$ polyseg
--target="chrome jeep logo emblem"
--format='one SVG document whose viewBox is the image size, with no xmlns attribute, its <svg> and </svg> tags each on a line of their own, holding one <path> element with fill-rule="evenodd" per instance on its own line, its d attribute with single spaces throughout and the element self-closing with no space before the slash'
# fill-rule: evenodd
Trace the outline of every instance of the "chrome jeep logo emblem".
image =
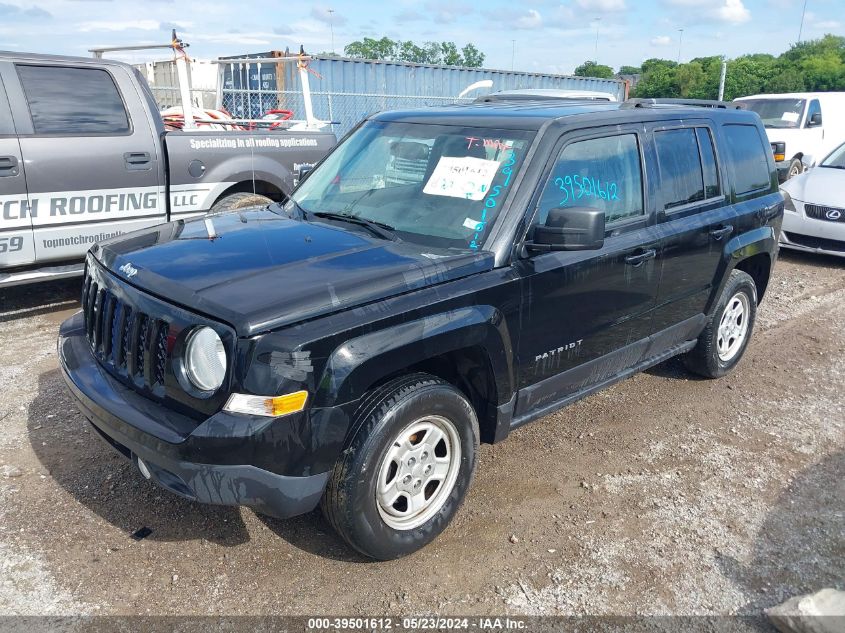
<svg viewBox="0 0 845 633">
<path fill-rule="evenodd" d="M 138 271 L 131 263 L 127 262 L 118 269 L 119 271 L 124 273 L 129 279 L 136 275 Z"/>
<path fill-rule="evenodd" d="M 842 211 L 838 209 L 829 209 L 826 213 L 826 219 L 835 221 L 838 220 L 842 217 Z"/>
</svg>

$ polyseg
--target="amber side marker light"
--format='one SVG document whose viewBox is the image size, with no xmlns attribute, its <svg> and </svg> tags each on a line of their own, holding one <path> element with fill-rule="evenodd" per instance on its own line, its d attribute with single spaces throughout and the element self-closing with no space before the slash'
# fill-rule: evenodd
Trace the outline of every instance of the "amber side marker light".
<svg viewBox="0 0 845 633">
<path fill-rule="evenodd" d="M 293 393 L 272 397 L 243 394 L 232 394 L 223 409 L 230 412 L 271 417 L 279 417 L 301 411 L 305 408 L 308 397 L 308 391 L 302 390 Z"/>
</svg>

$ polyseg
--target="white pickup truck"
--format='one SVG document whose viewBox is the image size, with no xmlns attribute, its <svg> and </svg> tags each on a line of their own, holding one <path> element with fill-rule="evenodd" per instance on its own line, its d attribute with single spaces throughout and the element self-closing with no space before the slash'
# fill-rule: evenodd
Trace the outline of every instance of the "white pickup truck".
<svg viewBox="0 0 845 633">
<path fill-rule="evenodd" d="M 763 122 L 774 154 L 779 176 L 782 181 L 799 174 L 808 166 L 813 166 L 838 146 L 845 141 L 845 92 L 815 92 L 807 93 L 763 94 L 744 97 L 735 100 L 759 115 Z"/>
<path fill-rule="evenodd" d="M 318 161 L 336 144 L 336 136 L 317 125 L 298 125 L 293 128 L 224 130 L 204 128 L 167 131 L 148 85 L 136 70 L 127 64 L 101 59 L 50 56 L 0 51 L 0 287 L 82 274 L 84 254 L 93 243 L 134 230 L 203 213 L 287 199 L 301 174 Z"/>
</svg>

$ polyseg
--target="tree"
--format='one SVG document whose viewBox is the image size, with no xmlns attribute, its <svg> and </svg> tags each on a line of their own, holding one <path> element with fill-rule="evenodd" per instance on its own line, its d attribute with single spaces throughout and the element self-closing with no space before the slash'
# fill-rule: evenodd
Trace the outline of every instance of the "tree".
<svg viewBox="0 0 845 633">
<path fill-rule="evenodd" d="M 595 61 L 590 61 L 588 60 L 575 68 L 574 75 L 584 77 L 607 78 L 612 78 L 614 74 L 612 68 L 608 66 L 599 64 Z"/>
<path fill-rule="evenodd" d="M 366 37 L 360 41 L 354 41 L 344 47 L 345 54 L 349 57 L 386 60 L 395 60 L 399 49 L 399 42 L 394 41 L 387 37 L 383 37 L 378 40 Z"/>
<path fill-rule="evenodd" d="M 641 74 L 642 70 L 641 67 L 626 65 L 622 65 L 616 75 L 636 75 Z"/>
<path fill-rule="evenodd" d="M 469 43 L 463 47 L 461 51 L 464 59 L 464 66 L 469 67 L 477 68 L 483 65 L 485 58 L 485 54 L 480 51 L 477 47 L 471 43 Z"/>
<path fill-rule="evenodd" d="M 677 83 L 676 70 L 678 64 L 670 60 L 651 58 L 642 63 L 642 76 L 636 88 L 634 96 L 638 97 L 661 98 L 675 98 L 680 96 L 680 91 Z"/>
<path fill-rule="evenodd" d="M 424 64 L 439 64 L 468 67 L 480 67 L 483 63 L 485 56 L 472 44 L 467 44 L 460 51 L 454 42 L 444 41 L 439 43 L 430 41 L 419 44 L 409 40 L 405 41 L 395 41 L 384 36 L 380 39 L 367 38 L 349 43 L 344 49 L 345 54 L 349 57 L 390 61 L 400 61 Z"/>
<path fill-rule="evenodd" d="M 702 65 L 698 62 L 692 62 L 679 66 L 676 71 L 676 81 L 680 96 L 684 98 L 707 98 L 706 92 L 706 76 Z"/>
<path fill-rule="evenodd" d="M 458 66 L 463 65 L 463 58 L 459 52 L 457 46 L 454 42 L 441 42 L 440 47 L 441 61 L 439 62 L 445 65 Z"/>
</svg>

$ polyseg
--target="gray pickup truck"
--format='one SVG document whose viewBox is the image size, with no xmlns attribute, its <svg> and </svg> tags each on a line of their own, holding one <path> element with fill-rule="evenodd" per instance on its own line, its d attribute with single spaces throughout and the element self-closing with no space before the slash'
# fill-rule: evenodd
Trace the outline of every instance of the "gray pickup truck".
<svg viewBox="0 0 845 633">
<path fill-rule="evenodd" d="M 0 287 L 82 274 L 84 253 L 97 241 L 171 220 L 177 220 L 208 212 L 288 198 L 304 167 L 309 168 L 336 144 L 335 134 L 317 129 L 239 130 L 200 129 L 167 132 L 149 87 L 137 71 L 127 64 L 108 60 L 0 52 Z"/>
</svg>

